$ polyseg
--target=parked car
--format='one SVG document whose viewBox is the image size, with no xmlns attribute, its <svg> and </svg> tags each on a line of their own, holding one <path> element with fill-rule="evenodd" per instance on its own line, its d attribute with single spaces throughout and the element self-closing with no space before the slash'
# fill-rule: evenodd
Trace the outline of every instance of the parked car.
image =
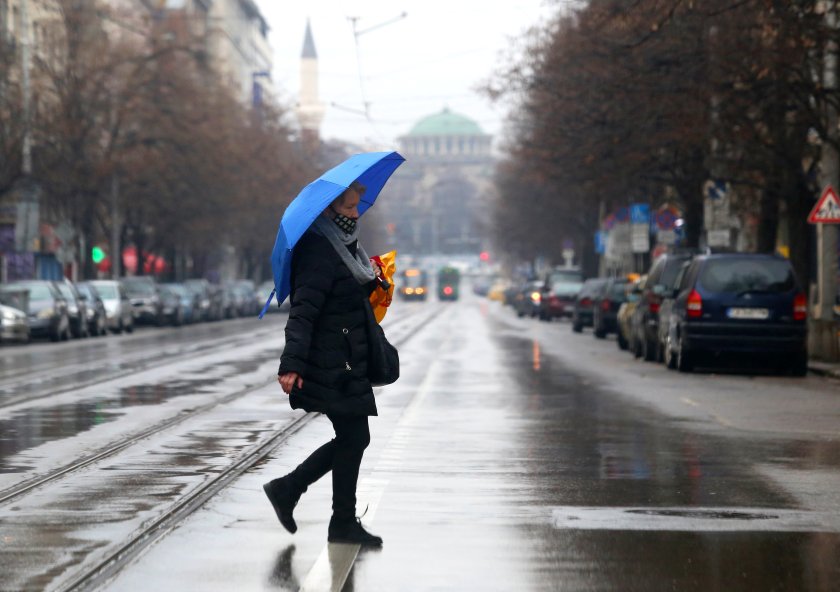
<svg viewBox="0 0 840 592">
<path fill-rule="evenodd" d="M 692 253 L 669 253 L 661 256 L 653 263 L 642 288 L 641 296 L 635 310 L 632 322 L 633 326 L 634 356 L 643 358 L 647 361 L 652 361 L 660 359 L 662 354 L 658 347 L 659 343 L 658 328 L 660 306 L 663 297 L 673 291 L 678 273 L 683 264 L 691 259 Z"/>
<path fill-rule="evenodd" d="M 185 315 L 183 310 L 181 294 L 169 284 L 160 284 L 158 287 L 158 292 L 161 303 L 163 317 L 167 323 L 177 327 L 183 325 L 185 321 Z"/>
<path fill-rule="evenodd" d="M 177 283 L 171 283 L 167 284 L 162 284 L 161 287 L 174 294 L 179 299 L 182 316 L 182 323 L 187 324 L 192 323 L 196 321 L 196 316 L 199 306 L 197 296 L 188 290 L 183 284 Z"/>
<path fill-rule="evenodd" d="M 198 297 L 199 311 L 197 319 L 203 321 L 208 321 L 217 316 L 221 319 L 221 295 L 218 296 L 218 314 L 215 310 L 211 310 L 211 285 L 206 279 L 189 279 L 182 284 L 191 292 Z"/>
<path fill-rule="evenodd" d="M 160 325 L 164 324 L 163 306 L 157 285 L 153 278 L 146 276 L 124 277 L 120 281 L 131 303 L 134 316 L 134 322 Z"/>
<path fill-rule="evenodd" d="M 4 292 L 0 291 L 0 341 L 5 342 L 14 341 L 27 343 L 30 339 L 30 331 L 25 310 L 28 308 L 28 292 L 24 290 Z"/>
<path fill-rule="evenodd" d="M 93 336 L 99 336 L 107 334 L 107 314 L 104 303 L 94 288 L 87 282 L 81 282 L 76 284 L 76 289 L 78 293 L 85 305 L 87 312 L 88 332 Z"/>
<path fill-rule="evenodd" d="M 530 316 L 528 317 L 537 317 L 540 312 L 540 306 L 542 298 L 542 288 L 545 282 L 538 280 L 531 280 L 520 286 L 513 298 L 512 305 L 518 317 Z"/>
<path fill-rule="evenodd" d="M 611 333 L 617 333 L 618 329 L 617 322 L 617 316 L 619 308 L 626 300 L 626 289 L 628 282 L 626 277 L 608 279 L 593 306 L 593 333 L 596 338 L 602 339 Z"/>
<path fill-rule="evenodd" d="M 31 337 L 48 337 L 53 341 L 68 340 L 71 334 L 70 321 L 67 303 L 54 282 L 45 280 L 25 280 L 4 285 L 0 288 L 1 292 L 17 292 L 23 290 L 27 292 L 28 303 L 26 313 Z"/>
<path fill-rule="evenodd" d="M 67 304 L 67 309 L 70 320 L 71 331 L 74 337 L 79 338 L 87 338 L 89 334 L 87 308 L 84 302 L 72 283 L 68 279 L 54 282 Z"/>
<path fill-rule="evenodd" d="M 617 316 L 618 331 L 617 332 L 617 343 L 619 348 L 623 350 L 634 350 L 635 345 L 632 326 L 632 319 L 636 306 L 640 299 L 642 286 L 646 279 L 645 275 L 634 281 L 629 283 L 625 287 L 626 296 L 625 300 L 620 307 Z"/>
<path fill-rule="evenodd" d="M 591 327 L 593 324 L 593 310 L 595 302 L 599 297 L 607 281 L 605 278 L 594 278 L 585 281 L 582 286 L 575 299 L 572 314 L 572 330 L 577 333 L 581 333 L 584 327 Z"/>
<path fill-rule="evenodd" d="M 752 357 L 760 356 L 776 360 L 792 375 L 805 376 L 808 366 L 807 343 L 807 298 L 798 283 L 789 260 L 772 255 L 736 254 L 697 256 L 680 274 L 679 285 L 673 291 L 674 300 L 665 348 L 665 360 L 668 367 L 689 373 L 704 355 L 748 354 Z"/>
<path fill-rule="evenodd" d="M 233 282 L 236 289 L 242 294 L 245 301 L 243 308 L 243 316 L 256 316 L 261 310 L 265 301 L 260 302 L 260 299 L 256 289 L 255 283 L 251 280 L 247 279 L 241 279 Z"/>
<path fill-rule="evenodd" d="M 89 283 L 99 296 L 105 308 L 107 326 L 113 333 L 132 332 L 134 327 L 134 314 L 132 304 L 124 287 L 121 282 L 114 280 L 94 280 Z"/>
<path fill-rule="evenodd" d="M 460 292 L 460 287 L 461 273 L 456 267 L 446 266 L 439 270 L 437 276 L 438 298 L 441 301 L 454 301 L 458 300 Z"/>
<path fill-rule="evenodd" d="M 539 316 L 541 320 L 550 321 L 555 318 L 572 317 L 576 297 L 584 282 L 582 272 L 576 269 L 556 268 L 547 274 L 542 290 L 543 294 L 541 301 Z"/>
</svg>

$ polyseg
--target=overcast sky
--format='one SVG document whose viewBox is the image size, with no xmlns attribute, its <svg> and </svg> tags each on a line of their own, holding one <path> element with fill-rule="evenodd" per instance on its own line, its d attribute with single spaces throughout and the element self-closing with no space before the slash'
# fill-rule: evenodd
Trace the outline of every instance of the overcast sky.
<svg viewBox="0 0 840 592">
<path fill-rule="evenodd" d="M 484 0 L 312 0 L 305 2 L 289 2 L 281 0 L 256 0 L 271 28 L 270 38 L 275 54 L 274 81 L 283 103 L 294 104 L 299 86 L 299 62 L 306 22 L 310 19 L 319 60 L 321 100 L 328 106 L 321 137 L 364 143 L 373 148 L 396 148 L 396 138 L 408 132 L 416 121 L 447 106 L 476 120 L 487 133 L 498 134 L 504 114 L 503 109 L 492 106 L 476 90 L 476 86 L 496 69 L 500 53 L 526 30 L 552 13 L 545 0 L 490 1 Z M 357 29 L 362 31 L 398 17 L 403 12 L 407 13 L 406 18 L 359 36 L 360 66 L 372 121 L 352 112 L 364 110 L 350 16 L 359 17 Z"/>
</svg>

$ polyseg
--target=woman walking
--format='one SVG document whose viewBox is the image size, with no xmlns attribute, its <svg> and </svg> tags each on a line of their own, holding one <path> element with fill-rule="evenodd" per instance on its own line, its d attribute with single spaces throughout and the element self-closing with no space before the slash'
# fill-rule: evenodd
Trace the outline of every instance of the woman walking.
<svg viewBox="0 0 840 592">
<path fill-rule="evenodd" d="M 355 182 L 321 213 L 295 246 L 291 270 L 291 308 L 285 330 L 286 341 L 278 372 L 278 381 L 289 399 L 292 408 L 324 413 L 333 425 L 336 437 L 316 450 L 292 472 L 263 486 L 281 524 L 293 534 L 297 529 L 292 511 L 307 488 L 327 473 L 332 472 L 332 514 L 328 531 L 328 541 L 375 546 L 382 546 L 382 539 L 365 530 L 356 515 L 356 489 L 361 461 L 370 440 L 368 417 L 378 415 L 367 371 L 368 344 L 366 328 L 368 299 L 376 284 L 380 269 L 371 262 L 358 240 L 358 205 L 366 187 Z"/>
</svg>

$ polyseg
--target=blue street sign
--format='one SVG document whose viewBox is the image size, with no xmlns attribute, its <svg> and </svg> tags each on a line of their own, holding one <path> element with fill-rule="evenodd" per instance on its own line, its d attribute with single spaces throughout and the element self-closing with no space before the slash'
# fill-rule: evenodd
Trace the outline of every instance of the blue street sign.
<svg viewBox="0 0 840 592">
<path fill-rule="evenodd" d="M 604 254 L 606 249 L 607 232 L 601 231 L 596 231 L 594 238 L 594 245 L 596 254 Z"/>
<path fill-rule="evenodd" d="M 631 223 L 636 224 L 649 224 L 650 218 L 650 209 L 648 204 L 641 203 L 643 204 L 633 204 L 630 208 L 630 215 Z"/>
</svg>

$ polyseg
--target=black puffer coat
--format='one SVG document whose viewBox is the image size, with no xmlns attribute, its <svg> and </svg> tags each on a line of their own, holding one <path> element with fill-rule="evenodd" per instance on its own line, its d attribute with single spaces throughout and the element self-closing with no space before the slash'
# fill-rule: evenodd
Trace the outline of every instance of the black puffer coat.
<svg viewBox="0 0 840 592">
<path fill-rule="evenodd" d="M 285 330 L 286 341 L 278 373 L 297 372 L 303 379 L 303 388 L 294 387 L 290 395 L 291 408 L 332 414 L 366 416 L 377 415 L 373 391 L 367 375 L 368 342 L 366 330 L 367 314 L 364 307 L 374 284 L 360 285 L 325 237 L 309 230 L 295 246 L 292 263 L 291 282 L 291 308 Z M 350 250 L 355 253 L 355 242 Z"/>
</svg>

